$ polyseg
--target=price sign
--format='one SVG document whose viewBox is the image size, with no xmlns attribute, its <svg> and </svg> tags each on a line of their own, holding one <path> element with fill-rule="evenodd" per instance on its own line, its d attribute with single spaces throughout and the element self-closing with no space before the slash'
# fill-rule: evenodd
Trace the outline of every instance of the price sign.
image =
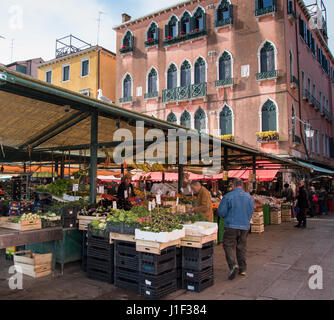
<svg viewBox="0 0 334 320">
<path fill-rule="evenodd" d="M 156 196 L 157 205 L 158 203 L 160 206 L 161 202 L 161 196 L 162 195 L 158 194 Z"/>
<path fill-rule="evenodd" d="M 179 203 L 179 197 L 177 197 L 176 200 L 176 204 L 178 207 Z"/>
<path fill-rule="evenodd" d="M 73 184 L 72 189 L 73 192 L 78 192 L 79 186 L 78 184 Z"/>
<path fill-rule="evenodd" d="M 152 209 L 152 203 L 153 202 L 149 201 L 148 209 L 151 213 Z"/>
<path fill-rule="evenodd" d="M 113 210 L 117 210 L 117 202 L 115 201 L 113 201 Z"/>
<path fill-rule="evenodd" d="M 155 209 L 156 205 L 156 201 L 154 199 L 152 202 L 152 208 Z"/>
<path fill-rule="evenodd" d="M 99 186 L 98 193 L 100 194 L 104 194 L 104 186 Z"/>
<path fill-rule="evenodd" d="M 171 197 L 175 197 L 175 193 L 176 195 L 175 191 L 171 191 L 170 195 L 171 193 Z"/>
</svg>

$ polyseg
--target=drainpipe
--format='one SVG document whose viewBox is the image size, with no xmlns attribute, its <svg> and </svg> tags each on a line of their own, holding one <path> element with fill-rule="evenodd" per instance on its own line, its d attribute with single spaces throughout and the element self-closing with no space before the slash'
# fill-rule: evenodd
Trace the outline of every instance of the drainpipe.
<svg viewBox="0 0 334 320">
<path fill-rule="evenodd" d="M 297 12 L 297 0 L 294 0 L 294 6 L 296 14 L 295 29 L 297 57 L 297 68 L 299 83 L 298 97 L 299 115 L 300 119 L 302 119 L 302 107 L 301 103 L 302 99 L 301 95 L 302 85 L 300 79 L 300 69 L 299 54 L 298 35 L 298 29 L 297 25 L 299 20 L 298 21 Z M 301 139 L 305 149 L 307 159 L 309 159 L 308 149 L 304 138 L 304 133 L 305 131 L 302 123 L 300 121 L 300 129 Z"/>
<path fill-rule="evenodd" d="M 98 89 L 101 89 L 100 84 L 100 49 L 98 49 L 98 71 L 97 69 L 98 73 L 97 71 L 98 81 L 97 79 L 98 83 Z"/>
</svg>

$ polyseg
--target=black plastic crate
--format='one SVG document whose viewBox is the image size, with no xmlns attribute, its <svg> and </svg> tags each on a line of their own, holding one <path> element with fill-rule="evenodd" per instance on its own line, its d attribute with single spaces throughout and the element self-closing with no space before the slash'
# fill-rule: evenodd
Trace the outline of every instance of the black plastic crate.
<svg viewBox="0 0 334 320">
<path fill-rule="evenodd" d="M 97 280 L 105 282 L 112 284 L 114 283 L 114 274 L 109 272 L 106 272 L 92 268 L 87 267 L 87 277 L 94 280 Z"/>
<path fill-rule="evenodd" d="M 199 282 L 211 277 L 213 277 L 213 268 L 214 267 L 210 266 L 201 271 L 196 271 L 184 269 L 182 271 L 182 278 L 183 280 L 187 280 L 195 282 Z"/>
<path fill-rule="evenodd" d="M 135 270 L 129 269 L 125 267 L 116 267 L 114 268 L 115 272 L 115 277 L 120 277 L 132 280 L 139 282 L 140 282 L 140 275 L 138 271 L 139 270 Z"/>
<path fill-rule="evenodd" d="M 182 248 L 176 248 L 176 267 L 178 268 L 182 268 Z"/>
<path fill-rule="evenodd" d="M 179 278 L 178 276 L 177 281 L 177 289 L 183 289 L 183 284 L 182 277 Z"/>
<path fill-rule="evenodd" d="M 110 235 L 108 231 L 106 230 L 95 229 L 91 227 L 90 223 L 88 226 L 88 238 L 93 238 L 98 239 L 98 238 L 107 240 L 109 243 L 110 239 Z"/>
<path fill-rule="evenodd" d="M 87 268 L 89 269 L 93 269 L 106 272 L 106 273 L 110 273 L 113 274 L 114 272 L 114 265 L 112 261 L 105 260 L 100 258 L 88 257 L 87 260 Z"/>
<path fill-rule="evenodd" d="M 117 241 L 115 241 L 115 249 L 114 253 L 115 259 L 115 265 L 116 267 L 120 267 L 127 268 L 136 271 L 140 270 L 139 269 L 139 252 L 136 251 L 136 244 L 131 242 Z"/>
<path fill-rule="evenodd" d="M 107 231 L 121 234 L 129 234 L 134 235 L 135 233 L 135 229 L 138 228 L 139 225 L 138 224 L 134 225 L 128 225 L 124 223 L 120 222 L 121 223 L 114 223 L 108 222 L 107 225 Z"/>
<path fill-rule="evenodd" d="M 176 252 L 175 247 L 169 247 L 161 252 L 161 255 L 157 255 L 148 253 L 140 253 L 139 268 L 140 272 L 153 275 L 158 275 L 166 271 L 172 270 L 176 269 Z"/>
<path fill-rule="evenodd" d="M 182 257 L 182 268 L 185 269 L 195 271 L 201 271 L 207 268 L 208 267 L 212 267 L 213 265 L 213 255 L 202 258 L 193 258 L 185 256 Z"/>
<path fill-rule="evenodd" d="M 113 261 L 114 259 L 114 254 L 113 247 L 111 244 L 109 249 L 96 247 L 89 245 L 88 244 L 87 252 L 87 256 L 89 257 L 102 259 L 106 261 Z"/>
<path fill-rule="evenodd" d="M 182 247 L 182 256 L 192 257 L 194 258 L 198 258 L 198 259 L 213 255 L 214 253 L 214 243 L 213 241 L 205 244 L 204 244 L 202 248 L 184 247 Z"/>
<path fill-rule="evenodd" d="M 75 219 L 77 218 L 77 214 L 79 210 L 79 208 L 75 206 L 71 207 L 67 207 L 61 208 L 61 213 L 64 218 L 75 218 Z"/>
<path fill-rule="evenodd" d="M 108 240 L 103 238 L 93 237 L 89 237 L 87 241 L 87 245 L 90 246 L 97 247 L 95 248 L 107 249 L 111 250 L 113 248 L 113 244 L 110 244 Z"/>
<path fill-rule="evenodd" d="M 53 221 L 48 220 L 44 219 L 41 219 L 42 223 L 42 228 L 49 228 L 58 227 L 62 227 L 63 224 L 61 220 Z"/>
<path fill-rule="evenodd" d="M 177 281 L 176 279 L 172 280 L 172 281 L 157 288 L 149 288 L 145 286 L 141 286 L 140 294 L 145 297 L 152 299 L 160 299 L 176 291 L 177 289 Z"/>
<path fill-rule="evenodd" d="M 137 279 L 131 279 L 122 275 L 123 274 L 118 274 L 116 271 L 115 276 L 114 286 L 125 289 L 136 292 L 136 293 L 140 293 L 140 282 L 137 275 Z"/>
<path fill-rule="evenodd" d="M 157 288 L 160 286 L 167 284 L 176 279 L 177 275 L 177 273 L 176 269 L 172 269 L 174 270 L 169 270 L 163 273 L 158 275 L 154 275 L 141 273 L 140 276 L 140 281 L 142 286 L 146 286 L 148 288 Z"/>
<path fill-rule="evenodd" d="M 183 283 L 183 289 L 186 289 L 187 291 L 191 291 L 199 293 L 206 289 L 214 284 L 214 276 L 207 278 L 198 282 L 193 281 L 189 280 L 184 280 Z"/>
<path fill-rule="evenodd" d="M 62 216 L 62 224 L 63 228 L 76 228 L 77 226 L 77 218 L 75 217 L 71 217 L 69 218 Z"/>
<path fill-rule="evenodd" d="M 83 272 L 87 272 L 87 255 L 84 256 L 83 254 L 81 262 L 81 269 Z"/>
</svg>

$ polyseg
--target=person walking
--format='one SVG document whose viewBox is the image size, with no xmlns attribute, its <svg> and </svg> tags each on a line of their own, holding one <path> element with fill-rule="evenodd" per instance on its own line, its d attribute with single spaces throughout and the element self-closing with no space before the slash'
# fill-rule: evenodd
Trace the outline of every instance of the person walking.
<svg viewBox="0 0 334 320">
<path fill-rule="evenodd" d="M 299 190 L 297 198 L 297 202 L 298 212 L 297 216 L 298 224 L 294 227 L 299 228 L 306 228 L 307 222 L 306 214 L 306 210 L 310 207 L 309 204 L 309 199 L 308 194 L 306 190 L 304 181 L 300 181 L 299 186 Z"/>
<path fill-rule="evenodd" d="M 319 198 L 320 214 L 323 215 L 327 215 L 327 207 L 328 195 L 326 189 L 323 187 L 322 187 L 319 194 Z"/>
<path fill-rule="evenodd" d="M 318 199 L 315 188 L 316 187 L 312 186 L 311 185 L 309 194 L 310 210 L 310 216 L 311 218 L 315 216 L 316 214 L 316 210 L 318 203 Z"/>
<path fill-rule="evenodd" d="M 207 218 L 209 222 L 213 222 L 214 220 L 213 216 L 212 201 L 210 192 L 203 186 L 202 186 L 200 182 L 196 181 L 192 181 L 194 182 L 191 182 L 191 188 L 192 192 L 198 196 L 197 202 L 197 206 L 193 208 L 192 208 L 191 212 L 196 213 L 202 214 Z"/>
<path fill-rule="evenodd" d="M 293 217 L 295 216 L 294 209 L 294 193 L 292 189 L 288 183 L 287 182 L 284 186 L 284 189 L 282 191 L 281 197 L 285 199 L 285 202 L 289 203 L 291 206 L 291 212 Z"/>
<path fill-rule="evenodd" d="M 230 271 L 228 279 L 233 280 L 238 273 L 243 276 L 245 276 L 247 267 L 246 258 L 247 238 L 250 227 L 250 223 L 255 207 L 255 202 L 253 198 L 242 189 L 242 182 L 239 178 L 232 181 L 232 191 L 224 196 L 218 208 L 218 215 L 225 219 L 225 226 L 223 242 L 223 246 L 225 253 L 228 266 Z"/>
</svg>

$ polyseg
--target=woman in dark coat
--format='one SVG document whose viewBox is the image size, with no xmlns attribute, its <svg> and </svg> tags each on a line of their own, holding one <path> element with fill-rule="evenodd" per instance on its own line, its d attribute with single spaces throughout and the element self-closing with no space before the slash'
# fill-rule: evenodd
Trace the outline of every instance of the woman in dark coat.
<svg viewBox="0 0 334 320">
<path fill-rule="evenodd" d="M 306 210 L 310 207 L 309 204 L 309 197 L 305 187 L 304 181 L 300 181 L 299 188 L 299 190 L 297 198 L 297 206 L 299 210 L 297 217 L 298 223 L 295 227 L 300 228 L 306 228 L 307 221 L 306 216 Z"/>
<path fill-rule="evenodd" d="M 134 197 L 135 195 L 133 186 L 131 183 L 132 178 L 131 174 L 126 174 L 122 179 L 122 181 L 118 188 L 117 194 L 118 202 L 118 208 L 121 209 L 127 210 L 131 210 L 132 205 L 128 199 Z"/>
</svg>

